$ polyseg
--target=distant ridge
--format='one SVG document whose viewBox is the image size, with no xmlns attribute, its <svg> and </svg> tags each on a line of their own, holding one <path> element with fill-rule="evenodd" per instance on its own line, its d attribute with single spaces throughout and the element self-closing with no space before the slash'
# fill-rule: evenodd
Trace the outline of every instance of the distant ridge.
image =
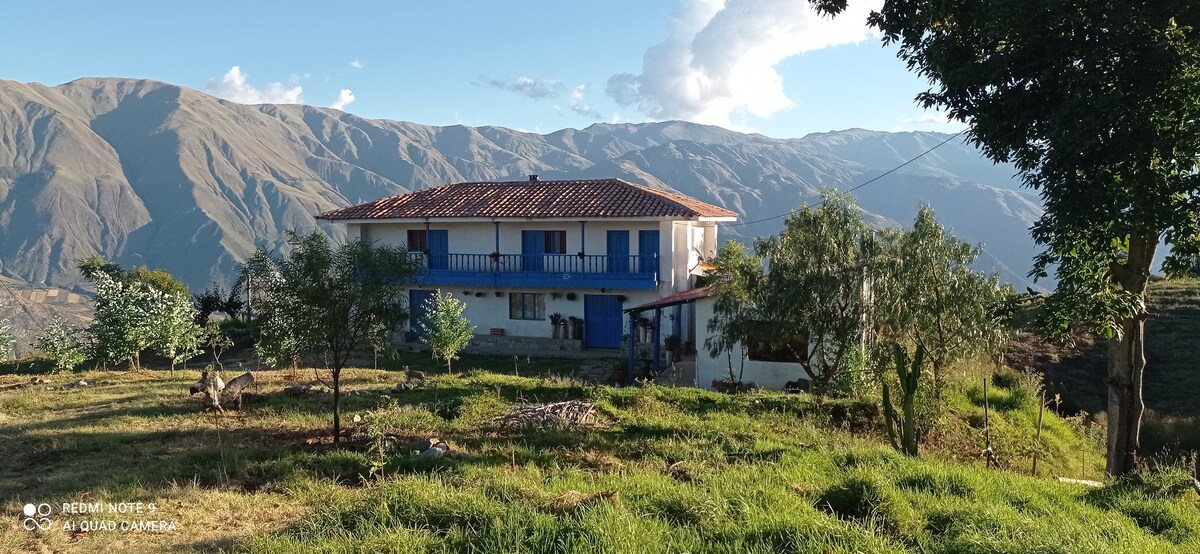
<svg viewBox="0 0 1200 554">
<path fill-rule="evenodd" d="M 854 129 L 783 140 L 679 121 L 636 124 L 600 124 L 541 135 L 492 126 L 428 126 L 409 122 L 365 119 L 339 110 L 299 105 L 240 105 L 183 87 L 155 81 L 117 78 L 83 78 L 56 87 L 0 81 L 0 274 L 39 285 L 69 286 L 79 281 L 73 261 L 95 252 L 128 266 L 144 264 L 164 268 L 198 289 L 227 277 L 255 247 L 278 248 L 286 228 L 313 228 L 316 213 L 422 188 L 454 182 L 519 180 L 532 173 L 549 180 L 618 178 L 686 195 L 734 211 L 745 221 L 776 215 L 816 199 L 820 187 L 833 184 L 845 188 L 876 176 L 944 140 L 949 135 L 923 132 L 891 133 Z M 1012 167 L 992 165 L 971 146 L 955 140 L 855 194 L 876 224 L 908 223 L 918 202 L 927 201 L 957 234 L 988 249 L 980 266 L 1001 272 L 1002 279 L 1022 287 L 1030 285 L 1024 275 L 1036 250 L 1027 231 L 1042 210 L 1035 196 L 1018 189 Z M 782 219 L 756 225 L 726 227 L 724 238 L 750 237 L 778 231 Z"/>
</svg>

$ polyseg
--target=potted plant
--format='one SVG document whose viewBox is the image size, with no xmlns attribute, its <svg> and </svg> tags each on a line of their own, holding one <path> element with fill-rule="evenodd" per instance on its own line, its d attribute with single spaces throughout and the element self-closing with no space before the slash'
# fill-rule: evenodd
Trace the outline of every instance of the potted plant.
<svg viewBox="0 0 1200 554">
<path fill-rule="evenodd" d="M 570 320 L 573 327 L 573 338 L 575 339 L 582 340 L 584 327 L 583 328 L 584 320 L 581 318 L 571 317 Z"/>
<path fill-rule="evenodd" d="M 559 324 L 562 319 L 561 313 L 556 312 L 549 315 L 549 319 L 551 323 L 552 327 L 552 338 L 557 339 L 563 338 L 562 337 L 561 333 L 562 329 Z"/>
<path fill-rule="evenodd" d="M 664 340 L 664 346 L 665 350 L 669 352 L 673 352 L 677 350 L 679 346 L 679 337 L 673 334 L 667 336 Z"/>
<path fill-rule="evenodd" d="M 493 251 L 493 252 L 489 254 L 489 258 L 493 266 L 498 266 L 501 258 L 501 254 L 497 251 Z"/>
<path fill-rule="evenodd" d="M 711 383 L 713 389 L 719 392 L 728 393 L 736 393 L 745 388 L 741 380 L 741 374 L 744 374 L 744 355 L 742 359 L 741 371 L 735 376 L 735 371 L 732 365 L 732 351 L 727 349 L 727 375 L 725 379 L 714 379 Z"/>
<path fill-rule="evenodd" d="M 628 363 L 627 359 L 628 353 L 628 339 L 629 335 L 626 334 L 622 337 L 619 357 L 613 360 L 612 373 L 611 380 L 614 385 L 619 386 L 625 384 L 628 379 Z"/>
</svg>

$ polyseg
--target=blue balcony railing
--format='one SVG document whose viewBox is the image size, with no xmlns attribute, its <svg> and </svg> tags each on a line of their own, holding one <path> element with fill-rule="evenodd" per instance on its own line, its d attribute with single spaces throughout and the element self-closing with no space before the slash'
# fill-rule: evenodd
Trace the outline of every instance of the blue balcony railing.
<svg viewBox="0 0 1200 554">
<path fill-rule="evenodd" d="M 441 284 L 499 286 L 578 288 L 653 289 L 657 287 L 659 259 L 657 254 L 630 255 L 625 256 L 552 254 L 494 254 L 430 253 L 415 252 L 410 254 L 425 268 L 419 280 L 422 284 L 437 285 Z"/>
</svg>

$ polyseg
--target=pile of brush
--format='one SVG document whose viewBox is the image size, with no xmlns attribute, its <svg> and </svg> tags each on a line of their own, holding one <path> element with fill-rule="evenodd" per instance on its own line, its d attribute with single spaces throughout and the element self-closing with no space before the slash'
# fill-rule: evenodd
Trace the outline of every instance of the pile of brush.
<svg viewBox="0 0 1200 554">
<path fill-rule="evenodd" d="M 563 401 L 565 402 L 520 404 L 513 406 L 507 414 L 496 418 L 495 423 L 505 426 L 575 427 L 595 424 L 596 416 L 596 409 L 594 405 L 580 400 Z"/>
</svg>

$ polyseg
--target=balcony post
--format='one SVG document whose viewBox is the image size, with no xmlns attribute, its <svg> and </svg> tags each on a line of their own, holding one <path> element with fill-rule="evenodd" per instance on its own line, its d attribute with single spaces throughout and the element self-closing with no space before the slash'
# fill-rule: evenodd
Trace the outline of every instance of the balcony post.
<svg viewBox="0 0 1200 554">
<path fill-rule="evenodd" d="M 639 312 L 631 311 L 629 314 L 628 337 L 627 342 L 628 347 L 627 374 L 626 385 L 632 385 L 634 381 L 636 344 L 635 339 L 636 320 Z"/>
<path fill-rule="evenodd" d="M 652 336 L 653 344 L 652 348 L 653 364 L 653 372 L 655 376 L 659 375 L 661 367 L 660 356 L 661 340 L 660 335 L 660 331 L 662 320 L 662 311 L 660 307 L 656 307 L 655 312 L 654 321 L 652 329 Z"/>
</svg>

